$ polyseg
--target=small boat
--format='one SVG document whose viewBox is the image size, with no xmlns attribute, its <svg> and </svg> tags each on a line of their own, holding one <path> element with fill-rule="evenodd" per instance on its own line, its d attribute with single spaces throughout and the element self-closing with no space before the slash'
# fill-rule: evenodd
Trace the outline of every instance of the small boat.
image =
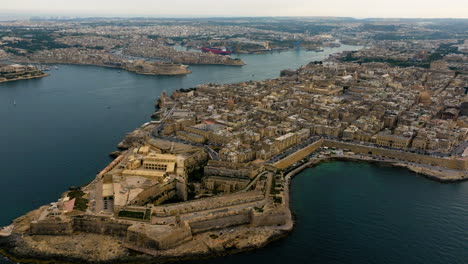
<svg viewBox="0 0 468 264">
<path fill-rule="evenodd" d="M 54 69 L 57 70 L 58 70 L 58 66 L 54 66 Z"/>
<path fill-rule="evenodd" d="M 16 106 L 16 100 L 14 100 L 13 103 L 14 106 Z"/>
</svg>

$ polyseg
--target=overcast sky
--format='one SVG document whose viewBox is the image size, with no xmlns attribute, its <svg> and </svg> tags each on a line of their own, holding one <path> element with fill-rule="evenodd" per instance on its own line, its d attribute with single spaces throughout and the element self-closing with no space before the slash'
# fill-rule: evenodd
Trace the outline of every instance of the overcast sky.
<svg viewBox="0 0 468 264">
<path fill-rule="evenodd" d="M 172 17 L 170 16 L 195 17 L 218 16 L 343 16 L 363 18 L 368 17 L 411 17 L 468 18 L 468 0 L 319 0 L 200 0 L 63 0 L 0 0 L 0 13 L 23 13 L 33 15 L 78 15 L 82 16 L 91 15 L 143 16 Z"/>
</svg>

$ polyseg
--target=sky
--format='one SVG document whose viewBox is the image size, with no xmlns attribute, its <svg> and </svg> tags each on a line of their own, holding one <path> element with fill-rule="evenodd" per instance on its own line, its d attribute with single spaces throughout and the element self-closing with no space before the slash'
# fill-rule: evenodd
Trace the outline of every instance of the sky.
<svg viewBox="0 0 468 264">
<path fill-rule="evenodd" d="M 0 0 L 0 14 L 54 15 L 69 16 L 140 16 L 163 17 L 176 17 L 253 16 L 335 16 L 360 18 L 379 17 L 420 18 L 468 18 L 468 0 L 231 0 L 227 1 L 223 0 L 77 0 Z"/>
</svg>

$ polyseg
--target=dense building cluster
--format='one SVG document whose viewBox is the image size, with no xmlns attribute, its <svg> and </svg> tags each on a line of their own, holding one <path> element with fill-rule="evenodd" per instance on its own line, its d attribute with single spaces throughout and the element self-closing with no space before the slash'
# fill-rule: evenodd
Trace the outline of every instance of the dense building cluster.
<svg viewBox="0 0 468 264">
<path fill-rule="evenodd" d="M 462 104 L 467 101 L 468 75 L 449 70 L 434 70 L 411 67 L 407 68 L 394 67 L 381 63 L 373 63 L 363 64 L 331 62 L 321 65 L 311 64 L 281 78 L 271 80 L 222 85 L 213 84 L 201 85 L 195 91 L 174 93 L 171 97 L 163 95 L 159 103 L 162 109 L 175 105 L 183 111 L 193 113 L 186 115 L 176 115 L 169 121 L 163 132 L 167 135 L 176 135 L 182 139 L 198 143 L 203 142 L 219 146 L 220 159 L 231 162 L 246 162 L 258 159 L 267 160 L 314 135 L 318 135 L 343 140 L 435 155 L 458 155 L 462 149 L 457 147 L 466 142 L 468 134 L 468 116 L 461 114 Z"/>
</svg>

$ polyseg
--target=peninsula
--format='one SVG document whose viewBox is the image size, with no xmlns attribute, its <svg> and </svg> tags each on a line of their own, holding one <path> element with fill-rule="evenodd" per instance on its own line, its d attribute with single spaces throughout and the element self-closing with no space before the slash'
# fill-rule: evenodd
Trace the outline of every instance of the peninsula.
<svg viewBox="0 0 468 264">
<path fill-rule="evenodd" d="M 93 181 L 81 187 L 71 187 L 57 200 L 14 220 L 10 226 L 0 229 L 0 252 L 14 260 L 42 260 L 62 262 L 103 263 L 162 262 L 185 259 L 211 257 L 258 248 L 287 235 L 293 228 L 294 224 L 289 202 L 289 185 L 292 177 L 306 167 L 331 160 L 349 160 L 381 163 L 407 168 L 432 180 L 449 183 L 468 180 L 468 71 L 467 40 L 458 38 L 460 33 L 453 33 L 453 39 L 440 38 L 418 40 L 418 27 L 425 27 L 427 23 L 387 25 L 377 23 L 336 30 L 343 43 L 364 43 L 368 46 L 360 51 L 335 54 L 325 61 L 316 61 L 296 69 L 283 70 L 278 78 L 229 84 L 203 84 L 194 88 L 178 90 L 170 94 L 163 92 L 155 103 L 157 121 L 150 121 L 127 135 L 119 144 L 114 160 L 98 173 Z M 108 65 L 106 56 L 131 56 L 162 57 L 152 40 L 139 36 L 135 45 L 126 46 L 125 50 L 110 52 L 91 51 L 99 57 L 86 53 L 94 44 L 94 36 L 87 39 L 88 47 L 68 47 L 36 52 L 28 55 L 32 58 L 54 61 L 71 52 L 84 54 L 86 60 L 76 62 Z M 101 26 L 101 30 L 109 36 L 115 35 L 123 36 L 132 27 Z M 69 33 L 95 32 L 95 27 L 63 29 Z M 120 46 L 119 39 L 106 39 L 103 48 Z M 77 45 L 80 37 L 61 39 L 63 45 Z M 433 32 L 438 37 L 440 32 L 429 26 L 420 32 Z M 266 33 L 252 29 L 233 27 L 238 31 Z M 382 33 L 389 27 L 396 30 L 389 36 Z M 198 33 L 203 36 L 215 29 L 210 27 Z M 406 37 L 393 42 L 394 34 Z M 63 58 L 68 61 L 76 59 L 72 56 Z M 145 44 L 140 51 L 138 41 Z M 185 26 L 178 33 L 188 32 Z"/>
<path fill-rule="evenodd" d="M 32 258 L 87 262 L 128 262 L 150 260 L 166 261 L 220 255 L 260 247 L 275 239 L 286 235 L 294 227 L 289 205 L 289 179 L 303 168 L 328 160 L 341 159 L 381 162 L 405 167 L 439 181 L 450 182 L 468 179 L 467 137 L 468 133 L 467 97 L 466 93 L 467 75 L 447 69 L 402 68 L 382 63 L 344 63 L 336 56 L 325 63 L 312 63 L 297 70 L 283 71 L 281 78 L 222 85 L 212 84 L 199 85 L 196 89 L 176 91 L 170 95 L 163 93 L 157 102 L 159 121 L 148 122 L 130 134 L 118 145 L 124 150 L 88 184 L 80 188 L 72 188 L 55 201 L 17 219 L 1 233 L 0 246 L 7 255 L 17 258 Z"/>
</svg>

